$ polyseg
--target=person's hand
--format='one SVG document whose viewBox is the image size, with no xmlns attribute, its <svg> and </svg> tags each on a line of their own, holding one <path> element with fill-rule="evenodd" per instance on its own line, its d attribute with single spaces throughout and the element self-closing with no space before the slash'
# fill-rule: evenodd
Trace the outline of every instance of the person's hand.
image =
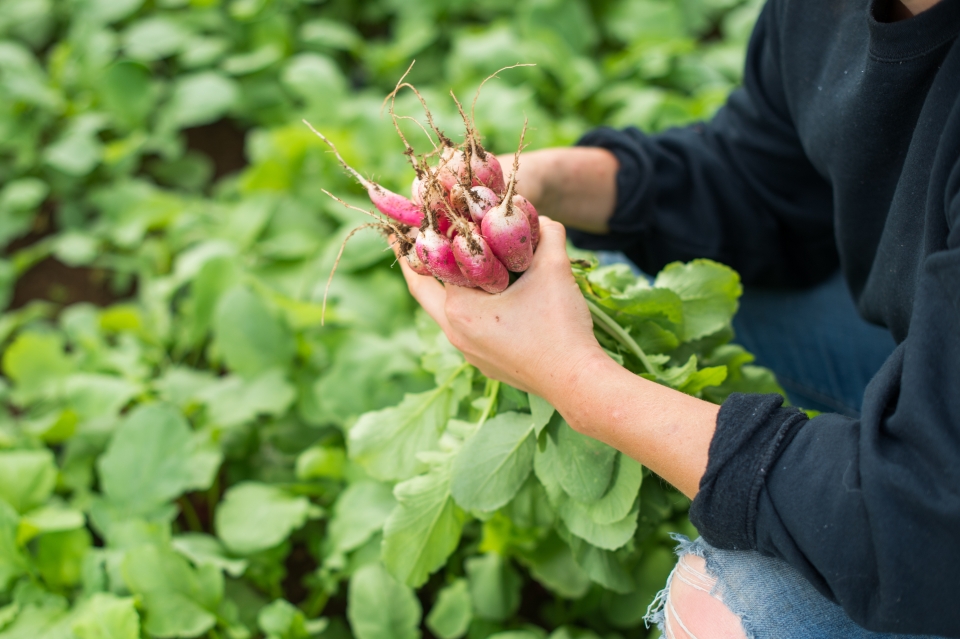
<svg viewBox="0 0 960 639">
<path fill-rule="evenodd" d="M 443 285 L 433 278 L 415 274 L 401 258 L 400 263 L 411 293 L 441 327 L 449 339 L 484 375 L 546 398 L 574 383 L 583 364 L 598 355 L 605 356 L 593 333 L 591 316 L 572 274 L 565 248 L 565 228 L 547 217 L 540 217 L 541 239 L 531 267 L 513 284 L 500 294 L 492 295 L 477 289 Z"/>
</svg>

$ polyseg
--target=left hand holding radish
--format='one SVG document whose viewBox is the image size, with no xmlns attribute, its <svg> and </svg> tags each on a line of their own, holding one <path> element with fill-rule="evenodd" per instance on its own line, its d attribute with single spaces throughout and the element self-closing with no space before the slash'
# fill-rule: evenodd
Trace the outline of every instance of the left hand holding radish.
<svg viewBox="0 0 960 639">
<path fill-rule="evenodd" d="M 540 216 L 540 244 L 530 267 L 515 283 L 500 294 L 492 295 L 477 289 L 443 285 L 434 278 L 416 274 L 403 260 L 399 260 L 411 293 L 442 328 L 450 341 L 485 375 L 546 398 L 573 382 L 585 362 L 595 357 L 607 358 L 594 336 L 592 319 L 583 297 L 573 277 L 565 247 L 565 230 L 563 225 Z"/>
</svg>

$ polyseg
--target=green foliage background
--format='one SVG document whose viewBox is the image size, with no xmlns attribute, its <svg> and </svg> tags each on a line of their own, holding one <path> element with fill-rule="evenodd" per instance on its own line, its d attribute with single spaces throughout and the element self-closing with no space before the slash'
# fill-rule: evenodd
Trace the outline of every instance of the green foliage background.
<svg viewBox="0 0 960 639">
<path fill-rule="evenodd" d="M 405 500 L 431 495 L 430 473 L 411 480 L 411 467 L 371 476 L 361 448 L 347 456 L 347 435 L 363 414 L 402 409 L 405 394 L 436 393 L 441 371 L 463 367 L 425 319 L 419 317 L 378 236 L 359 234 L 347 248 L 333 284 L 326 326 L 320 326 L 320 297 L 340 242 L 364 218 L 329 201 L 321 187 L 362 203 L 361 194 L 299 120 L 306 117 L 336 142 L 350 163 L 401 192 L 411 177 L 381 101 L 414 57 L 412 76 L 447 132 L 462 130 L 446 91 L 469 97 L 486 74 L 515 62 L 536 62 L 485 85 L 476 120 L 489 149 L 511 151 L 526 117 L 532 148 L 571 143 L 591 125 L 635 125 L 651 131 L 710 116 L 739 80 L 745 42 L 760 5 L 754 0 L 374 0 L 0 0 L 0 329 L 3 352 L 0 419 L 0 639 L 131 639 L 135 637 L 417 637 L 421 632 L 443 637 L 539 637 L 646 636 L 639 618 L 670 568 L 668 531 L 687 530 L 686 502 L 651 478 L 643 484 L 640 519 L 646 545 L 632 553 L 630 583 L 617 594 L 571 569 L 569 542 L 538 529 L 535 498 L 475 517 L 440 499 L 436 516 L 463 533 L 428 539 L 425 565 L 387 569 L 379 559 L 384 524 Z M 465 406 L 459 418 L 475 418 L 494 402 L 506 415 L 536 415 L 526 396 L 487 384 L 466 369 L 442 391 Z M 394 463 L 431 465 L 411 444 Z M 418 116 L 420 107 L 407 92 L 398 99 L 398 112 Z M 422 571 L 416 592 L 397 576 Z M 392 489 L 397 479 L 420 482 L 416 490 Z"/>
</svg>

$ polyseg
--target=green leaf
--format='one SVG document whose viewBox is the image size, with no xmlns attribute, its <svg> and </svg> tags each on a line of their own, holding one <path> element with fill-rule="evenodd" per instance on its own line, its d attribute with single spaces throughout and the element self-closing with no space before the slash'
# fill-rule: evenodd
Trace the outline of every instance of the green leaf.
<svg viewBox="0 0 960 639">
<path fill-rule="evenodd" d="M 491 418 L 466 442 L 453 460 L 451 475 L 451 494 L 458 505 L 466 510 L 493 511 L 507 504 L 517 493 L 531 471 L 535 449 L 534 424 L 531 415 L 507 411 Z"/>
<path fill-rule="evenodd" d="M 21 332 L 3 354 L 3 373 L 15 383 L 14 400 L 22 405 L 56 392 L 59 383 L 72 369 L 71 363 L 65 354 L 63 340 L 59 335 L 51 333 Z"/>
<path fill-rule="evenodd" d="M 702 391 L 706 388 L 721 385 L 727 376 L 727 368 L 723 366 L 710 367 L 702 368 L 692 375 L 677 389 L 686 394 L 699 397 Z"/>
<path fill-rule="evenodd" d="M 301 527 L 315 511 L 306 497 L 295 497 L 280 488 L 256 482 L 242 482 L 230 488 L 217 508 L 215 519 L 216 534 L 233 553 L 248 555 L 274 547 L 286 539 L 291 532 Z"/>
<path fill-rule="evenodd" d="M 633 571 L 637 586 L 633 592 L 625 594 L 605 593 L 603 601 L 603 610 L 608 621 L 618 628 L 632 628 L 641 623 L 648 608 L 659 591 L 665 587 L 667 579 L 677 562 L 677 558 L 671 550 L 661 546 L 645 549 L 638 565 Z"/>
<path fill-rule="evenodd" d="M 394 494 L 399 504 L 385 523 L 382 555 L 384 564 L 396 578 L 414 587 L 422 585 L 432 573 L 444 564 L 459 542 L 464 518 L 451 498 L 449 469 L 441 466 L 433 469 L 430 473 L 410 479 L 397 485 Z"/>
<path fill-rule="evenodd" d="M 529 566 L 531 576 L 551 591 L 562 597 L 570 599 L 578 599 L 584 596 L 590 588 L 591 582 L 590 578 L 576 562 L 568 545 L 561 540 L 556 534 L 552 533 L 542 540 L 532 552 L 524 553 L 520 556 L 521 560 Z"/>
<path fill-rule="evenodd" d="M 618 593 L 629 593 L 635 589 L 635 583 L 614 552 L 596 547 L 576 536 L 570 534 L 562 525 L 557 531 L 568 544 L 576 562 L 592 580 L 608 589 Z"/>
<path fill-rule="evenodd" d="M 643 476 L 643 468 L 641 464 L 623 453 L 618 453 L 609 490 L 598 501 L 585 504 L 589 518 L 598 524 L 609 524 L 622 519 L 629 514 L 638 498 Z"/>
<path fill-rule="evenodd" d="M 334 49 L 345 50 L 353 50 L 363 44 L 363 38 L 350 23 L 325 19 L 313 19 L 303 24 L 300 28 L 299 37 L 306 43 Z"/>
<path fill-rule="evenodd" d="M 730 268 L 712 261 L 701 259 L 684 264 L 678 262 L 667 265 L 657 276 L 653 286 L 672 290 L 678 294 L 683 302 L 684 324 L 683 341 L 691 341 L 714 333 L 728 326 L 737 308 L 737 301 L 742 291 L 738 274 Z"/>
<path fill-rule="evenodd" d="M 81 528 L 85 523 L 85 518 L 81 511 L 69 508 L 59 503 L 55 502 L 27 512 L 22 516 L 18 535 L 19 541 L 23 543 L 41 533 L 58 532 Z"/>
<path fill-rule="evenodd" d="M 394 406 L 402 400 L 405 393 L 424 389 L 423 383 L 411 388 L 410 379 L 419 373 L 416 336 L 408 329 L 386 337 L 361 331 L 352 331 L 335 352 L 333 365 L 328 368 L 314 386 L 315 395 L 326 415 L 326 420 L 338 423 L 346 423 L 359 414 L 389 406 Z M 425 376 L 420 376 L 420 382 L 426 382 Z"/>
<path fill-rule="evenodd" d="M 80 582 L 85 557 L 92 546 L 92 536 L 84 527 L 71 530 L 42 534 L 35 540 L 36 565 L 45 583 L 55 589 L 74 587 Z"/>
<path fill-rule="evenodd" d="M 15 578 L 28 572 L 30 565 L 27 559 L 23 554 L 17 540 L 19 518 L 15 510 L 5 501 L 0 501 L 0 591 L 6 591 L 8 584 Z"/>
<path fill-rule="evenodd" d="M 180 76 L 175 83 L 170 100 L 166 107 L 165 116 L 174 127 L 190 127 L 210 123 L 222 117 L 235 106 L 239 98 L 239 90 L 235 81 L 217 72 L 206 71 L 191 75 Z"/>
<path fill-rule="evenodd" d="M 217 305 L 214 322 L 214 327 L 218 348 L 230 369 L 246 377 L 253 377 L 273 368 L 286 368 L 293 357 L 294 344 L 287 328 L 268 308 L 262 298 L 243 286 L 235 286 L 224 294 Z"/>
<path fill-rule="evenodd" d="M 243 559 L 231 558 L 224 547 L 217 538 L 203 533 L 185 533 L 176 536 L 171 541 L 171 546 L 191 561 L 196 567 L 209 566 L 221 569 L 229 575 L 235 577 L 241 577 L 249 563 Z"/>
<path fill-rule="evenodd" d="M 400 583 L 378 563 L 372 563 L 358 570 L 351 578 L 349 583 L 347 616 L 354 634 L 359 639 L 419 639 L 420 633 L 418 629 L 422 613 L 420 604 L 411 588 Z"/>
<path fill-rule="evenodd" d="M 520 576 L 504 557 L 495 553 L 488 553 L 484 555 L 467 559 L 465 566 L 473 608 L 477 617 L 497 621 L 503 621 L 515 614 L 520 605 L 520 590 L 522 583 Z"/>
<path fill-rule="evenodd" d="M 151 61 L 171 56 L 180 50 L 186 42 L 189 32 L 177 22 L 161 15 L 156 15 L 133 23 L 126 31 L 124 35 L 124 47 L 128 56 L 136 60 Z"/>
<path fill-rule="evenodd" d="M 633 536 L 637 528 L 637 519 L 639 512 L 639 503 L 635 500 L 632 509 L 622 519 L 608 523 L 600 524 L 594 521 L 590 516 L 589 506 L 581 503 L 571 498 L 560 499 L 556 507 L 561 518 L 570 532 L 588 542 L 592 545 L 607 550 L 615 550 L 625 545 Z"/>
<path fill-rule="evenodd" d="M 338 498 L 328 528 L 328 541 L 334 552 L 347 552 L 360 546 L 383 527 L 384 523 L 397 505 L 397 501 L 388 485 L 372 481 L 361 481 L 350 485 Z"/>
<path fill-rule="evenodd" d="M 187 491 L 209 488 L 222 459 L 222 453 L 210 443 L 208 437 L 201 433 L 192 433 L 182 414 L 170 405 L 157 403 L 139 406 L 122 421 L 114 433 L 106 451 L 97 461 L 103 492 L 113 505 L 132 514 L 147 513 Z"/>
<path fill-rule="evenodd" d="M 437 450 L 441 430 L 456 409 L 453 392 L 449 387 L 441 386 L 428 392 L 405 395 L 399 406 L 363 414 L 349 432 L 348 447 L 350 457 L 364 467 L 373 477 L 383 480 L 402 480 L 410 477 L 425 467 L 416 457 L 419 452 Z"/>
<path fill-rule="evenodd" d="M 194 637 L 207 631 L 217 622 L 213 613 L 218 607 L 223 595 L 223 577 L 219 570 L 214 568 L 194 570 L 183 557 L 171 550 L 153 545 L 144 545 L 128 550 L 122 562 L 123 578 L 131 592 L 143 597 L 147 614 L 144 627 L 151 635 L 162 638 L 173 637 Z"/>
<path fill-rule="evenodd" d="M 261 630 L 265 633 L 266 639 L 306 639 L 322 632 L 327 626 L 327 621 L 323 619 L 307 621 L 305 614 L 299 609 L 283 599 L 278 599 L 261 608 L 257 616 L 257 623 Z"/>
<path fill-rule="evenodd" d="M 140 639 L 140 621 L 134 603 L 134 599 L 130 597 L 121 598 L 109 593 L 96 593 L 86 602 L 82 606 L 77 617 L 72 626 L 73 633 L 80 639 Z"/>
<path fill-rule="evenodd" d="M 339 479 L 343 477 L 346 460 L 346 454 L 343 448 L 335 447 L 315 446 L 305 450 L 298 456 L 296 464 L 296 472 L 297 478 L 305 481 L 320 478 Z"/>
<path fill-rule="evenodd" d="M 557 478 L 565 492 L 580 502 L 589 502 L 599 499 L 606 491 L 610 484 L 617 452 L 612 447 L 573 430 L 565 421 L 561 420 L 556 431 L 556 441 L 559 469 Z"/>
<path fill-rule="evenodd" d="M 260 415 L 279 417 L 285 413 L 296 397 L 296 389 L 286 378 L 284 370 L 278 368 L 266 371 L 249 380 L 235 375 L 224 377 L 211 384 L 196 394 L 196 399 L 206 404 L 210 421 L 214 424 L 224 427 L 234 427 L 254 420 Z"/>
<path fill-rule="evenodd" d="M 105 127 L 105 118 L 100 114 L 89 113 L 75 117 L 58 140 L 44 149 L 43 156 L 46 164 L 70 176 L 81 177 L 90 173 L 100 162 L 103 156 L 103 145 L 98 136 L 99 131 Z"/>
<path fill-rule="evenodd" d="M 157 91 L 150 73 L 146 66 L 130 61 L 120 61 L 110 66 L 103 74 L 100 80 L 100 96 L 106 108 L 125 126 L 131 128 L 142 126 L 155 106 L 157 95 Z"/>
<path fill-rule="evenodd" d="M 555 411 L 554 407 L 545 400 L 533 394 L 528 394 L 528 399 L 534 424 L 535 434 L 538 438 L 541 432 L 549 422 Z"/>
<path fill-rule="evenodd" d="M 64 380 L 64 392 L 65 398 L 80 420 L 106 419 L 111 420 L 116 417 L 122 408 L 142 390 L 140 386 L 121 377 L 96 373 L 74 373 Z"/>
<path fill-rule="evenodd" d="M 0 498 L 22 514 L 46 503 L 53 491 L 57 477 L 57 468 L 51 451 L 44 449 L 32 451 L 0 451 Z"/>
<path fill-rule="evenodd" d="M 467 581 L 463 579 L 457 579 L 439 592 L 436 602 L 426 618 L 426 625 L 434 635 L 442 639 L 458 639 L 465 635 L 473 617 L 472 604 Z"/>
</svg>

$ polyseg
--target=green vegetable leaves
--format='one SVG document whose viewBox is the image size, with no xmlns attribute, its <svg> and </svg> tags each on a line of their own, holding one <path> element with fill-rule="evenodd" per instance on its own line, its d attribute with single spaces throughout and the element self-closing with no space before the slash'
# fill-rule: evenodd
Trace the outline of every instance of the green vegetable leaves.
<svg viewBox="0 0 960 639">
<path fill-rule="evenodd" d="M 399 504 L 387 520 L 384 527 L 383 556 L 384 564 L 397 579 L 415 587 L 422 585 L 432 572 L 444 564 L 459 542 L 464 517 L 452 499 L 450 491 L 450 471 L 446 465 L 439 465 L 427 474 L 410 479 L 397 485 L 394 494 Z"/>
<path fill-rule="evenodd" d="M 690 341 L 710 335 L 728 326 L 737 308 L 737 300 L 742 292 L 738 274 L 729 268 L 708 260 L 695 260 L 686 264 L 675 263 L 667 266 L 657 276 L 653 286 L 670 289 L 678 294 L 683 303 L 684 323 L 683 341 Z"/>
<path fill-rule="evenodd" d="M 304 497 L 295 497 L 276 487 L 250 482 L 236 484 L 226 494 L 216 513 L 216 529 L 219 537 L 228 549 L 238 554 L 248 555 L 274 547 L 286 539 L 292 531 L 300 527 L 311 517 L 319 516 L 319 511 Z"/>
<path fill-rule="evenodd" d="M 97 464 L 104 494 L 111 506 L 131 515 L 147 514 L 162 506 L 188 490 L 205 489 L 209 487 L 221 461 L 221 454 L 204 433 L 193 433 L 179 411 L 166 404 L 148 404 L 135 409 L 121 423 L 114 434 L 106 451 Z"/>
<path fill-rule="evenodd" d="M 421 607 L 412 590 L 400 583 L 377 562 L 364 567 L 357 571 L 350 580 L 348 597 L 349 605 L 347 616 L 358 639 L 419 639 L 420 635 L 418 628 L 422 612 Z"/>
<path fill-rule="evenodd" d="M 535 447 L 533 416 L 514 412 L 500 414 L 486 422 L 466 443 L 454 459 L 451 474 L 451 494 L 459 506 L 467 510 L 482 511 L 493 511 L 507 504 L 515 495 L 532 470 Z"/>
<path fill-rule="evenodd" d="M 373 476 L 382 480 L 401 480 L 410 477 L 423 468 L 423 464 L 416 457 L 418 452 L 436 450 L 442 429 L 456 408 L 454 382 L 466 368 L 462 366 L 453 372 L 445 383 L 433 390 L 422 393 L 406 395 L 399 406 L 364 414 L 349 432 L 349 454 Z"/>
</svg>

